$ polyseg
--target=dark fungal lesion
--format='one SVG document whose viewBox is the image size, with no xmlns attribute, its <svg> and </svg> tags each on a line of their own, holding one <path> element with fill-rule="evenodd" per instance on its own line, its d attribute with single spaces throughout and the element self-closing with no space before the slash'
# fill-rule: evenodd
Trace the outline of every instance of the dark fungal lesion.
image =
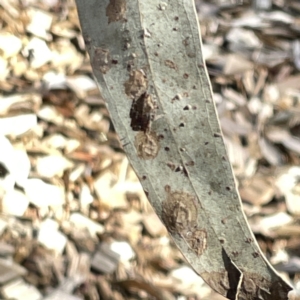
<svg viewBox="0 0 300 300">
<path fill-rule="evenodd" d="M 131 123 L 130 125 L 133 131 L 143 131 L 145 132 L 149 130 L 151 126 L 151 122 L 154 120 L 156 109 L 156 104 L 153 100 L 151 95 L 145 92 L 136 100 L 133 100 L 130 111 L 130 115 Z"/>
<path fill-rule="evenodd" d="M 134 146 L 136 147 L 138 157 L 145 159 L 152 159 L 156 157 L 160 148 L 159 139 L 156 133 L 151 130 L 151 126 L 157 111 L 157 107 L 156 102 L 151 94 L 147 92 L 148 88 L 148 79 L 142 68 L 138 70 L 134 70 L 130 72 L 129 79 L 124 83 L 125 93 L 132 101 L 132 102 L 129 114 L 130 120 L 130 126 L 132 130 L 138 132 L 135 138 Z"/>
</svg>

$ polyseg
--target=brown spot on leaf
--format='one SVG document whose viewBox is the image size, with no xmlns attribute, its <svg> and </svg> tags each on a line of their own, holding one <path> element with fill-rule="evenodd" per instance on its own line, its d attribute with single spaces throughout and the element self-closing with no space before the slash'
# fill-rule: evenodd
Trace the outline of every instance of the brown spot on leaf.
<svg viewBox="0 0 300 300">
<path fill-rule="evenodd" d="M 227 218 L 223 218 L 221 221 L 221 223 L 225 225 L 227 221 Z"/>
<path fill-rule="evenodd" d="M 264 278 L 258 274 L 254 273 L 251 273 L 244 271 L 241 270 L 243 274 L 243 278 L 240 290 L 240 298 L 243 299 L 263 299 L 265 298 L 261 298 L 260 291 L 260 289 L 268 290 L 270 286 L 270 282 L 269 282 Z"/>
<path fill-rule="evenodd" d="M 123 21 L 125 20 L 126 6 L 126 0 L 110 0 L 110 1 L 107 7 L 106 8 L 106 15 L 108 18 L 108 23 L 119 21 Z"/>
<path fill-rule="evenodd" d="M 179 172 L 183 171 L 183 167 L 180 165 L 175 168 L 175 172 Z"/>
<path fill-rule="evenodd" d="M 189 193 L 178 191 L 173 192 L 169 191 L 166 199 L 162 205 L 162 218 L 166 226 L 171 233 L 177 233 L 184 236 L 189 232 L 195 230 L 197 223 L 197 207 L 195 201 L 195 197 Z"/>
<path fill-rule="evenodd" d="M 173 171 L 175 170 L 175 164 L 171 162 L 167 162 L 167 166 Z"/>
<path fill-rule="evenodd" d="M 206 230 L 202 229 L 198 229 L 191 232 L 188 232 L 185 238 L 193 252 L 198 256 L 202 255 L 207 247 L 207 234 Z"/>
<path fill-rule="evenodd" d="M 214 290 L 220 294 L 226 297 L 229 289 L 230 288 L 229 283 L 228 273 L 224 270 L 223 272 L 204 272 L 200 274 L 200 275 L 205 282 Z"/>
<path fill-rule="evenodd" d="M 93 67 L 99 70 L 104 74 L 105 74 L 110 70 L 111 66 L 111 62 L 110 53 L 108 49 L 100 48 L 95 48 L 94 53 L 93 61 L 92 63 Z"/>
<path fill-rule="evenodd" d="M 173 61 L 169 60 L 165 60 L 165 66 L 166 66 L 172 69 L 177 70 L 178 69 L 177 66 Z"/>
<path fill-rule="evenodd" d="M 183 169 L 183 173 L 187 178 L 188 176 L 188 172 L 186 168 L 184 166 Z"/>
<path fill-rule="evenodd" d="M 127 63 L 127 67 L 126 67 L 128 71 L 130 71 L 134 68 L 135 64 L 134 60 L 129 60 Z"/>
<path fill-rule="evenodd" d="M 183 97 L 179 94 L 178 94 L 174 96 L 171 100 L 172 104 L 175 100 L 179 100 Z"/>
<path fill-rule="evenodd" d="M 126 95 L 135 100 L 139 98 L 141 95 L 145 93 L 148 87 L 148 81 L 143 71 L 141 70 L 135 70 L 130 73 L 130 76 L 128 80 L 124 83 L 125 91 Z"/>
<path fill-rule="evenodd" d="M 244 277 L 244 281 L 243 279 L 242 285 L 245 291 L 250 294 L 256 294 L 257 287 L 256 286 L 256 285 L 252 279 L 248 277 Z"/>
<path fill-rule="evenodd" d="M 190 52 L 192 51 L 188 52 L 187 51 L 187 56 L 191 58 L 196 57 L 196 53 L 194 52 Z"/>
<path fill-rule="evenodd" d="M 287 294 L 292 288 L 284 282 L 280 277 L 275 277 L 271 282 L 262 276 L 257 273 L 250 273 L 242 269 L 240 270 L 243 274 L 243 278 L 241 286 L 239 295 L 239 299 L 267 299 L 278 300 L 287 298 Z"/>
<path fill-rule="evenodd" d="M 244 273 L 233 264 L 226 253 L 223 248 L 222 253 L 222 257 L 224 265 L 224 270 L 221 269 L 217 272 L 213 271 L 214 272 L 205 272 L 200 274 L 201 277 L 216 291 L 227 298 L 231 300 L 237 300 L 235 299 L 243 300 L 248 300 L 253 299 L 257 300 L 259 299 L 254 297 L 252 298 L 240 298 L 240 289 L 239 284 L 242 277 Z M 237 296 L 238 293 L 238 298 Z"/>
<path fill-rule="evenodd" d="M 182 41 L 182 42 L 184 46 L 188 46 L 190 44 L 189 37 L 188 37 L 186 38 Z"/>
<path fill-rule="evenodd" d="M 232 251 L 232 255 L 236 258 L 239 254 L 238 251 Z"/>
<path fill-rule="evenodd" d="M 291 286 L 287 285 L 281 278 L 278 278 L 278 280 L 274 280 L 274 282 L 272 282 L 270 289 L 271 297 L 272 295 L 272 300 L 277 300 L 284 299 L 289 292 L 290 291 L 292 290 Z M 262 292 L 261 294 L 264 296 L 264 295 Z"/>
<path fill-rule="evenodd" d="M 191 105 L 187 105 L 182 109 L 185 110 L 190 110 L 192 108 Z"/>
<path fill-rule="evenodd" d="M 156 134 L 152 132 L 147 132 L 147 133 L 140 131 L 142 132 L 138 132 L 135 138 L 135 145 L 137 152 L 138 156 L 143 159 L 152 159 L 156 157 L 158 153 L 159 149 L 159 145 L 158 140 Z"/>
<path fill-rule="evenodd" d="M 138 99 L 133 101 L 130 112 L 131 124 L 130 123 L 131 127 L 134 131 L 142 131 L 146 132 L 146 131 L 150 130 L 152 120 L 153 122 L 155 115 L 155 114 L 157 107 L 150 94 L 144 93 Z"/>
</svg>

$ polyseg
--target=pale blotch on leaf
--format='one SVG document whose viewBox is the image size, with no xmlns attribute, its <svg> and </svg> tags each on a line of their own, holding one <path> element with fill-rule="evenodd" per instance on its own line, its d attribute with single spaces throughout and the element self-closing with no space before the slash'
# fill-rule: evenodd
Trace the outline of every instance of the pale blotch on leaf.
<svg viewBox="0 0 300 300">
<path fill-rule="evenodd" d="M 239 297 L 242 299 L 265 299 L 266 295 L 273 297 L 267 299 L 272 299 L 276 300 L 280 299 L 284 299 L 283 294 L 279 295 L 278 292 L 278 287 L 282 286 L 283 280 L 278 280 L 271 283 L 271 282 L 262 276 L 256 273 L 250 273 L 242 269 L 240 270 L 243 274 L 243 280 L 240 289 Z M 291 288 L 287 286 L 283 289 L 285 289 L 286 295 Z"/>
<path fill-rule="evenodd" d="M 123 21 L 125 20 L 126 6 L 126 1 L 124 0 L 110 0 L 110 1 L 107 7 L 106 8 L 106 15 L 108 18 L 108 23 L 119 21 Z"/>
<path fill-rule="evenodd" d="M 125 91 L 126 95 L 135 100 L 137 100 L 141 95 L 145 93 L 148 87 L 148 81 L 143 71 L 141 70 L 135 70 L 130 73 L 130 76 L 128 80 L 124 83 Z"/>
<path fill-rule="evenodd" d="M 204 272 L 200 274 L 200 275 L 205 282 L 214 290 L 225 297 L 227 296 L 227 293 L 230 288 L 228 274 L 225 270 L 222 272 Z"/>
<path fill-rule="evenodd" d="M 207 247 L 207 234 L 206 230 L 202 229 L 197 229 L 197 230 L 187 233 L 186 238 L 185 238 L 187 241 L 190 247 L 197 256 L 199 256 L 203 254 Z"/>
<path fill-rule="evenodd" d="M 100 48 L 95 48 L 94 53 L 92 64 L 94 68 L 100 70 L 101 72 L 101 73 L 105 74 L 110 70 L 111 66 L 111 62 L 110 53 L 108 49 Z"/>
<path fill-rule="evenodd" d="M 197 209 L 194 196 L 190 194 L 185 192 L 177 191 L 171 192 L 170 187 L 166 185 L 165 189 L 168 194 L 167 199 L 163 202 L 162 207 L 162 218 L 167 227 L 171 233 L 176 233 L 180 235 L 185 236 L 196 228 L 197 224 Z"/>
<path fill-rule="evenodd" d="M 145 132 L 139 131 L 141 132 L 138 132 L 135 138 L 135 146 L 137 151 L 137 155 L 141 158 L 146 160 L 155 158 L 157 155 L 159 150 L 159 146 L 158 139 L 155 133 L 153 132 Z"/>
<path fill-rule="evenodd" d="M 243 279 L 242 286 L 245 291 L 250 294 L 255 294 L 257 289 L 256 285 L 252 279 L 248 277 L 244 277 Z"/>
</svg>

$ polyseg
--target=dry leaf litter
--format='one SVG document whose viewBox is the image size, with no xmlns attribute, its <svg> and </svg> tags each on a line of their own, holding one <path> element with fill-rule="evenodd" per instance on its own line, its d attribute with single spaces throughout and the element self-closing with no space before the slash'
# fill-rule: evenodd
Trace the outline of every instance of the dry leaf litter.
<svg viewBox="0 0 300 300">
<path fill-rule="evenodd" d="M 123 299 L 157 299 L 168 300 L 225 299 L 214 293 L 192 270 L 169 237 L 164 227 L 149 205 L 141 187 L 122 150 L 103 100 L 97 89 L 81 35 L 75 4 L 72 0 L 0 0 L 0 197 L 1 201 L 0 228 L 0 299 L 32 300 Z M 203 48 L 229 156 L 234 170 L 248 220 L 263 252 L 282 276 L 297 288 L 300 284 L 300 111 L 300 2 L 296 0 L 220 1 L 196 1 L 203 39 Z M 299 295 L 295 292 L 289 299 L 298 299 Z"/>
</svg>

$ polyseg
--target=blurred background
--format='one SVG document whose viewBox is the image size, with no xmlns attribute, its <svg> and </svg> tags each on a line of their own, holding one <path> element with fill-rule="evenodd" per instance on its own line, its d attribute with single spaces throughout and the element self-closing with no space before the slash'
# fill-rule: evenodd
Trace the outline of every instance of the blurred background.
<svg viewBox="0 0 300 300">
<path fill-rule="evenodd" d="M 48 299 L 80 300 L 149 299 L 167 300 L 226 299 L 217 295 L 196 275 L 175 246 L 149 204 L 138 181 L 123 152 L 103 100 L 95 84 L 81 33 L 74 0 L 0 0 L 0 299 L 31 300 Z M 300 0 L 267 0 L 245 1 L 216 0 L 212 1 L 196 1 L 203 42 L 203 49 L 228 152 L 238 184 L 246 216 L 263 252 L 282 276 L 293 285 L 299 281 L 300 267 L 300 27 Z"/>
</svg>

